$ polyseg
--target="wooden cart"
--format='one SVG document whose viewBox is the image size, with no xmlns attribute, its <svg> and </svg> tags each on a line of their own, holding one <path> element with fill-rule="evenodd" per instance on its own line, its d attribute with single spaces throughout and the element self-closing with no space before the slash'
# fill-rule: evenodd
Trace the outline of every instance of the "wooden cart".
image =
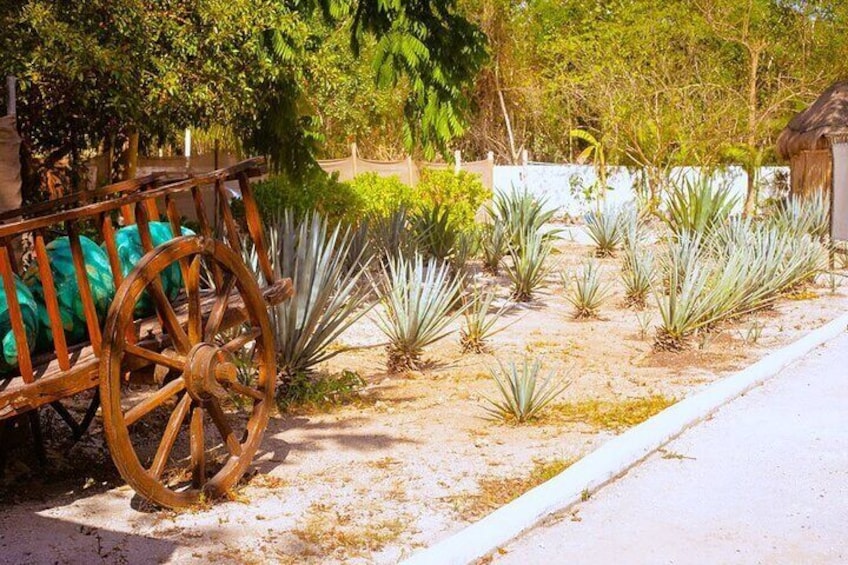
<svg viewBox="0 0 848 565">
<path fill-rule="evenodd" d="M 26 414 L 37 423 L 37 409 L 51 404 L 78 435 L 90 424 L 100 403 L 104 431 L 114 462 L 125 481 L 146 499 L 166 507 L 184 507 L 224 495 L 236 484 L 251 463 L 266 428 L 273 400 L 276 371 L 274 343 L 267 308 L 292 296 L 291 280 L 275 278 L 248 178 L 262 174 L 265 162 L 254 159 L 204 175 L 172 181 L 159 174 L 111 185 L 96 191 L 82 192 L 0 215 L 0 220 L 13 220 L 0 226 L 0 270 L 18 353 L 18 371 L 0 376 L 0 421 Z M 19 272 L 13 247 L 23 236 L 34 242 L 34 262 L 42 283 L 55 351 L 34 355 L 27 343 L 25 328 L 12 274 Z M 68 346 L 62 327 L 61 315 L 45 242 L 58 231 L 67 235 L 89 338 L 86 343 Z M 117 290 L 104 324 L 98 319 L 86 271 L 79 231 L 93 222 L 104 243 Z M 114 217 L 136 222 L 145 256 L 127 275 L 123 277 L 115 240 Z M 175 196 L 190 192 L 199 225 L 198 235 L 182 237 Z M 76 422 L 61 401 L 99 386 L 99 391 L 81 422 Z M 159 275 L 174 264 L 179 266 L 183 286 L 176 301 L 168 301 Z M 244 202 L 246 231 L 235 220 L 224 182 L 238 181 Z M 150 222 L 165 217 L 177 237 L 155 248 L 151 241 Z M 154 302 L 156 315 L 141 319 L 134 315 L 135 306 L 144 292 Z M 217 199 L 220 226 L 212 226 L 204 208 L 204 191 Z M 243 259 L 243 246 L 251 240 L 263 285 Z"/>
</svg>

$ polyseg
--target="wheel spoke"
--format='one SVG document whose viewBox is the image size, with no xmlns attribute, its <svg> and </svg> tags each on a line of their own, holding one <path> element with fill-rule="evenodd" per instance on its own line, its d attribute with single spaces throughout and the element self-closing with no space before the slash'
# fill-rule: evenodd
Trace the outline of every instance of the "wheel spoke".
<svg viewBox="0 0 848 565">
<path fill-rule="evenodd" d="M 248 331 L 238 336 L 221 347 L 230 353 L 234 353 L 242 348 L 249 343 L 254 341 L 261 336 L 261 331 L 257 328 L 253 328 Z"/>
<path fill-rule="evenodd" d="M 229 274 L 217 294 L 216 299 L 209 316 L 206 326 L 204 340 L 210 343 L 218 332 L 227 309 L 228 302 L 236 281 L 234 275 Z"/>
<path fill-rule="evenodd" d="M 135 344 L 124 343 L 124 352 L 129 355 L 141 359 L 172 369 L 183 371 L 185 368 L 185 358 L 177 355 L 170 356 L 150 350 Z"/>
<path fill-rule="evenodd" d="M 185 419 L 191 405 L 191 399 L 189 395 L 185 394 L 178 403 L 176 408 L 170 417 L 164 434 L 153 460 L 153 462 L 149 470 L 150 475 L 158 481 L 163 473 L 169 457 L 179 433 L 182 424 Z"/>
<path fill-rule="evenodd" d="M 184 390 L 185 386 L 184 380 L 180 378 L 172 381 L 129 410 L 124 415 L 125 425 L 129 426 L 136 422 L 150 412 L 164 403 L 167 399 Z"/>
<path fill-rule="evenodd" d="M 187 353 L 190 348 L 188 337 L 181 326 L 174 310 L 166 296 L 162 288 L 161 282 L 158 275 L 150 282 L 147 288 L 155 303 L 156 310 L 162 324 L 163 328 L 171 338 L 176 348 L 182 353 Z"/>
<path fill-rule="evenodd" d="M 261 391 L 248 386 L 241 383 L 236 380 L 226 380 L 221 382 L 226 387 L 230 389 L 234 392 L 243 396 L 247 396 L 260 401 L 265 400 L 265 394 Z"/>
<path fill-rule="evenodd" d="M 232 429 L 228 423 L 225 415 L 218 403 L 212 400 L 207 407 L 209 414 L 225 443 L 228 450 L 232 456 L 238 457 L 241 453 L 241 446 Z"/>
<path fill-rule="evenodd" d="M 188 304 L 188 325 L 187 329 L 189 342 L 194 345 L 200 342 L 202 338 L 202 318 L 199 287 L 200 285 L 200 255 L 194 257 L 188 269 L 186 283 L 186 289 Z"/>
<path fill-rule="evenodd" d="M 190 449 L 192 481 L 192 486 L 197 489 L 202 488 L 206 481 L 205 470 L 205 450 L 203 409 L 199 405 L 195 405 L 192 410 L 190 429 Z"/>
</svg>

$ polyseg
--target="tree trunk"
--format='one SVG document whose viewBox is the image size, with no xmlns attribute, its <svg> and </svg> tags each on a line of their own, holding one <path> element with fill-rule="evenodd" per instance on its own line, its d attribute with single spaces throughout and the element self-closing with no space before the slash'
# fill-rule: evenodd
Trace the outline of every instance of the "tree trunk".
<svg viewBox="0 0 848 565">
<path fill-rule="evenodd" d="M 756 172 L 757 161 L 756 154 L 757 98 L 757 79 L 760 56 L 761 51 L 759 47 L 749 48 L 750 57 L 748 79 L 748 95 L 747 100 L 748 110 L 747 145 L 751 154 L 749 162 L 744 165 L 747 175 L 747 190 L 744 208 L 745 217 L 755 214 L 758 197 L 757 191 Z"/>
</svg>

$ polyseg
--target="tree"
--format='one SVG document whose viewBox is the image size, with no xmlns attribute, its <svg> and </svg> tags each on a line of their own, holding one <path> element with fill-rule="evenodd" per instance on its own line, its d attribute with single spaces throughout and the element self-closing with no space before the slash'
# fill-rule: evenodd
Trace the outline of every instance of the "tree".
<svg viewBox="0 0 848 565">
<path fill-rule="evenodd" d="M 137 0 L 92 0 L 84 2 L 33 0 L 0 0 L 0 25 L 5 30 L 0 42 L 0 71 L 21 77 L 20 125 L 29 154 L 42 157 L 46 167 L 67 156 L 76 165 L 84 153 L 103 146 L 111 150 L 166 142 L 185 126 L 225 126 L 235 131 L 247 150 L 270 155 L 274 166 L 298 177 L 314 167 L 313 156 L 320 138 L 320 122 L 305 100 L 308 54 L 321 44 L 328 31 L 344 25 L 350 32 L 349 47 L 356 56 L 368 38 L 374 37 L 374 71 L 379 84 L 392 86 L 403 80 L 410 82 L 405 106 L 404 140 L 409 147 L 420 143 L 428 154 L 446 150 L 450 140 L 463 131 L 464 89 L 483 62 L 485 38 L 478 28 L 456 14 L 453 2 L 382 0 L 323 0 L 319 2 L 285 2 L 278 0 L 237 0 L 202 3 L 148 3 Z M 326 25 L 313 25 L 319 16 Z"/>
</svg>

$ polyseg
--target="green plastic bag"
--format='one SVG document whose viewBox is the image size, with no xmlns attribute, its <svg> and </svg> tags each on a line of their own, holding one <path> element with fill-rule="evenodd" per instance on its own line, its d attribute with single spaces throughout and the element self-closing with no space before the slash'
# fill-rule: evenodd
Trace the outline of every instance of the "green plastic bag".
<svg viewBox="0 0 848 565">
<path fill-rule="evenodd" d="M 50 242 L 46 248 L 57 296 L 62 323 L 68 345 L 84 341 L 89 337 L 68 237 L 61 237 Z M 84 236 L 80 236 L 81 248 L 92 297 L 101 327 L 116 292 L 107 254 L 92 240 Z M 38 333 L 37 350 L 49 350 L 52 346 L 51 323 L 46 311 L 43 287 L 35 264 L 24 276 L 24 280 L 38 304 L 38 315 L 40 322 L 40 329 Z"/>
<path fill-rule="evenodd" d="M 14 276 L 14 280 L 17 298 L 20 305 L 27 341 L 31 352 L 35 350 L 39 327 L 39 315 L 37 302 L 28 288 L 19 277 Z M 6 294 L 4 290 L 0 290 L 0 336 L 2 336 L 2 360 L 0 360 L 0 371 L 5 372 L 18 365 L 18 350 L 12 329 Z M 4 282 L 0 275 L 0 285 Z"/>
<path fill-rule="evenodd" d="M 120 261 L 122 273 L 124 277 L 134 268 L 145 254 L 139 234 L 137 224 L 121 228 L 117 231 L 115 237 L 117 252 Z M 163 289 L 167 297 L 171 301 L 175 300 L 182 286 L 182 279 L 179 265 L 175 263 L 167 267 L 160 276 Z M 163 222 L 150 222 L 149 226 L 152 242 L 155 247 L 173 239 L 172 230 L 170 224 Z M 141 317 L 152 315 L 155 311 L 154 302 L 146 291 L 140 297 L 135 306 L 134 314 Z M 181 236 L 195 235 L 194 231 L 181 226 Z"/>
</svg>

